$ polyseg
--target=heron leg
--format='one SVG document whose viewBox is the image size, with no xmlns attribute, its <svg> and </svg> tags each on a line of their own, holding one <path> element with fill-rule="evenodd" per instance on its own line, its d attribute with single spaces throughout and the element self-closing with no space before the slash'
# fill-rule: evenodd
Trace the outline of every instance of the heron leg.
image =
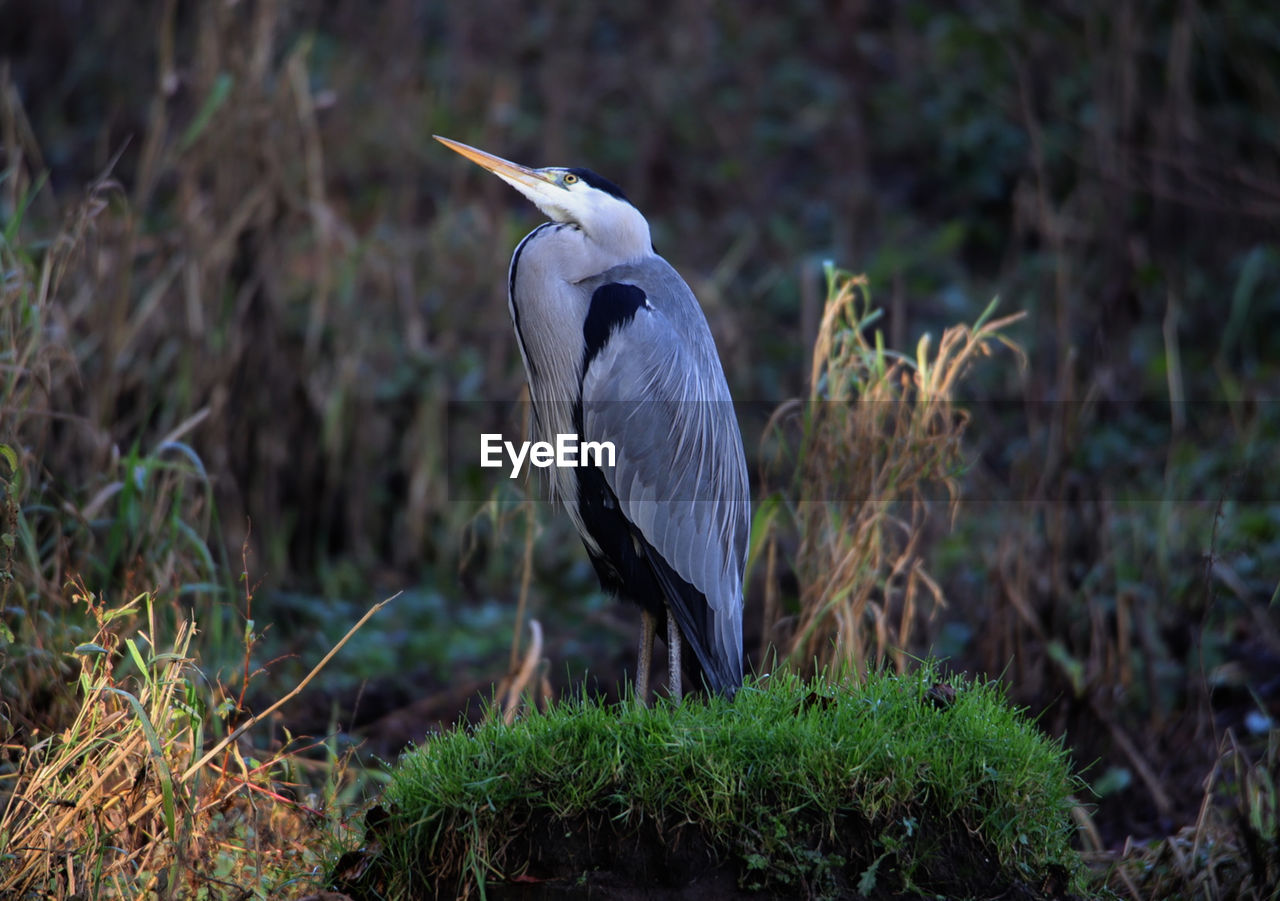
<svg viewBox="0 0 1280 901">
<path fill-rule="evenodd" d="M 656 629 L 653 613 L 646 609 L 642 609 L 642 626 L 635 685 L 635 695 L 641 705 L 648 706 L 648 688 L 654 637 Z"/>
<path fill-rule="evenodd" d="M 678 703 L 682 700 L 681 634 L 674 616 L 669 611 L 667 619 L 668 669 L 668 694 Z"/>
</svg>

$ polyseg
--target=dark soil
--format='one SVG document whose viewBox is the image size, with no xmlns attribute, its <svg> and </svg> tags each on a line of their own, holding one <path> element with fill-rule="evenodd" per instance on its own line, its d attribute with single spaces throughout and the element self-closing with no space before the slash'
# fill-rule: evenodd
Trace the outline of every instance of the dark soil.
<svg viewBox="0 0 1280 901">
<path fill-rule="evenodd" d="M 911 880 L 903 879 L 904 858 L 874 850 L 880 829 L 847 816 L 841 821 L 836 843 L 816 841 L 797 860 L 771 860 L 767 868 L 750 869 L 742 856 L 726 852 L 704 832 L 687 824 L 661 828 L 649 818 L 635 826 L 605 815 L 564 821 L 536 812 L 512 839 L 502 855 L 514 876 L 504 881 L 490 880 L 485 887 L 485 897 L 507 901 L 602 899 L 696 899 L 700 900 L 828 898 L 887 899 L 944 897 L 1017 901 L 1068 898 L 1066 871 L 1046 872 L 1030 882 L 1004 871 L 960 824 L 924 824 L 944 838 L 914 865 Z M 369 823 L 370 849 L 346 855 L 337 870 L 334 887 L 356 901 L 370 901 L 392 895 L 424 900 L 461 897 L 466 875 L 459 866 L 441 866 L 439 861 L 421 861 L 404 896 L 404 877 L 390 862 L 379 859 L 377 835 L 392 826 L 393 819 L 379 809 Z M 865 879 L 868 893 L 858 891 Z M 874 876 L 865 875 L 874 864 Z"/>
</svg>

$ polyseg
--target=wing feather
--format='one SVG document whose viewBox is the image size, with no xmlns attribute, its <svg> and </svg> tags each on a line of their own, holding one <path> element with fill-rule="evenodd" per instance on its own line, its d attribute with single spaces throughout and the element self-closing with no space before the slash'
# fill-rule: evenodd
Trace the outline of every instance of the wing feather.
<svg viewBox="0 0 1280 901">
<path fill-rule="evenodd" d="M 614 442 L 618 464 L 603 473 L 623 512 L 667 565 L 706 599 L 700 610 L 661 576 L 669 606 L 707 673 L 736 687 L 742 676 L 742 582 L 750 519 L 747 472 L 739 428 L 711 335 L 693 293 L 666 263 L 655 256 L 652 268 L 620 267 L 591 281 L 618 280 L 641 288 L 648 301 L 595 352 L 582 376 L 583 439 Z"/>
</svg>

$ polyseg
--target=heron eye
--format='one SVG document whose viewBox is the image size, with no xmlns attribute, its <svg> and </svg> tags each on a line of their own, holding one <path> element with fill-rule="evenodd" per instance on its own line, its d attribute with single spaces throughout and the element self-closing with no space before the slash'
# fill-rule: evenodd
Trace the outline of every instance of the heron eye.
<svg viewBox="0 0 1280 901">
<path fill-rule="evenodd" d="M 572 173 L 566 173 L 563 178 L 563 182 L 566 186 L 575 184 L 579 181 L 579 177 Z"/>
</svg>

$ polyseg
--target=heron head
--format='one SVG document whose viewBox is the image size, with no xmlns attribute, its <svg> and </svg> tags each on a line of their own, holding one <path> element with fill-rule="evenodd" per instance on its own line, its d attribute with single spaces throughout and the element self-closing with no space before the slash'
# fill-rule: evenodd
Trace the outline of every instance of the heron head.
<svg viewBox="0 0 1280 901">
<path fill-rule="evenodd" d="M 534 169 L 514 163 L 465 144 L 435 135 L 436 140 L 497 176 L 518 190 L 552 220 L 576 226 L 591 240 L 606 247 L 622 261 L 643 256 L 653 251 L 647 222 L 615 184 L 587 169 L 553 167 Z"/>
</svg>

